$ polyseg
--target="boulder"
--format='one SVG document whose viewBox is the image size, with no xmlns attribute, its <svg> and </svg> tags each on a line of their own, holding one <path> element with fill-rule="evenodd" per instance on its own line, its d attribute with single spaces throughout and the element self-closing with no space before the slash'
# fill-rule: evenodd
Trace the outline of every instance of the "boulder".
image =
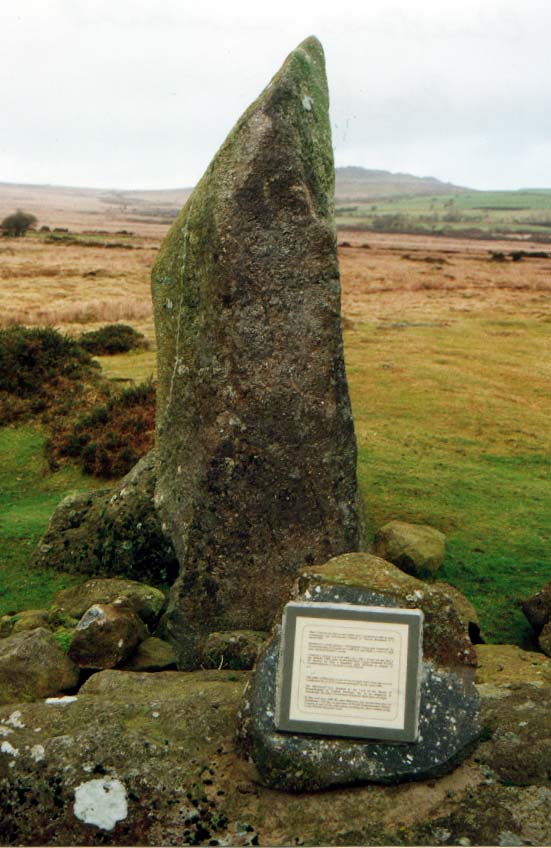
<svg viewBox="0 0 551 848">
<path fill-rule="evenodd" d="M 17 633 L 40 628 L 51 630 L 50 618 L 48 610 L 26 610 L 18 613 L 13 618 L 13 624 L 12 633 Z"/>
<path fill-rule="evenodd" d="M 205 668 L 251 669 L 255 663 L 261 647 L 269 635 L 265 632 L 253 631 L 226 631 L 224 632 L 214 632 L 209 635 L 206 642 L 202 659 L 202 663 Z"/>
<path fill-rule="evenodd" d="M 521 606 L 524 613 L 534 630 L 537 637 L 551 618 L 551 581 L 532 596 L 521 601 Z"/>
<path fill-rule="evenodd" d="M 155 501 L 179 558 L 180 575 L 172 592 L 165 627 L 178 650 L 180 668 L 196 668 L 208 632 L 239 629 L 269 630 L 301 566 L 359 547 L 360 537 L 355 437 L 344 364 L 340 312 L 340 287 L 333 208 L 334 170 L 323 50 L 316 38 L 308 38 L 290 55 L 279 72 L 243 115 L 214 158 L 163 243 L 151 277 L 158 351 L 157 480 Z"/>
<path fill-rule="evenodd" d="M 139 461 L 124 479 L 113 488 L 82 494 L 70 495 L 63 500 L 54 512 L 46 530 L 31 558 L 31 567 L 57 570 L 94 576 L 121 576 L 158 583 L 172 581 L 177 574 L 178 566 L 172 545 L 163 532 L 154 504 L 155 472 L 154 452 Z"/>
<path fill-rule="evenodd" d="M 145 638 L 147 629 L 135 612 L 123 602 L 116 601 L 112 604 L 95 604 L 84 614 L 73 633 L 69 649 L 69 657 L 81 668 L 103 669 L 112 668 L 123 662 L 133 653 L 139 642 Z"/>
<path fill-rule="evenodd" d="M 0 641 L 0 704 L 30 701 L 55 695 L 73 688 L 78 684 L 79 670 L 60 647 L 50 632 L 42 628 L 10 635 Z"/>
<path fill-rule="evenodd" d="M 443 562 L 445 554 L 445 535 L 434 528 L 425 525 L 413 524 L 396 520 L 387 523 L 377 531 L 374 542 L 374 551 L 378 556 L 391 562 L 407 573 L 420 577 L 432 575 L 439 569 Z"/>
<path fill-rule="evenodd" d="M 86 610 L 95 604 L 110 604 L 119 598 L 124 599 L 127 603 L 146 624 L 153 626 L 158 619 L 165 604 L 165 595 L 161 590 L 139 582 L 118 578 L 100 578 L 90 580 L 83 584 L 58 592 L 54 599 L 52 606 L 56 613 L 80 619 Z"/>
<path fill-rule="evenodd" d="M 367 782 L 396 783 L 441 775 L 451 770 L 471 752 L 480 734 L 480 699 L 474 684 L 474 670 L 465 666 L 456 667 L 458 672 L 436 666 L 426 660 L 422 663 L 420 681 L 419 734 L 417 741 L 399 744 L 393 741 L 343 738 L 329 735 L 317 736 L 278 731 L 275 727 L 276 691 L 280 681 L 278 666 L 280 647 L 280 630 L 279 626 L 258 661 L 249 687 L 243 699 L 239 737 L 240 751 L 253 761 L 263 784 L 272 788 L 295 792 L 307 792 L 335 786 Z M 314 578 L 297 599 L 316 603 L 320 602 L 378 606 L 397 606 L 388 602 L 388 597 L 378 596 L 368 590 L 341 583 L 321 583 Z M 332 560 L 334 568 L 338 560 L 349 560 L 363 555 L 346 555 Z"/>
<path fill-rule="evenodd" d="M 125 670 L 150 672 L 163 670 L 176 667 L 176 655 L 172 646 L 165 641 L 156 637 L 149 637 L 140 643 L 123 666 Z"/>
<path fill-rule="evenodd" d="M 407 574 L 389 562 L 368 553 L 350 553 L 333 558 L 323 565 L 303 569 L 294 591 L 294 599 L 303 597 L 309 600 L 325 601 L 335 598 L 338 602 L 390 607 L 419 608 L 424 612 L 424 657 L 440 666 L 476 665 L 476 652 L 469 636 L 469 615 L 464 614 L 469 605 L 466 599 L 458 604 L 458 591 L 449 592 L 442 584 L 429 584 Z M 335 593 L 335 586 L 340 590 Z"/>
</svg>

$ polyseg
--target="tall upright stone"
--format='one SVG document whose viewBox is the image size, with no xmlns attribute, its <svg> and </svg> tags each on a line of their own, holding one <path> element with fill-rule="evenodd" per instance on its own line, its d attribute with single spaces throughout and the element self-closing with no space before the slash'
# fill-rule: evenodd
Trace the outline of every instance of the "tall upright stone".
<svg viewBox="0 0 551 848">
<path fill-rule="evenodd" d="M 163 243 L 154 271 L 152 285 L 158 348 L 157 481 L 156 504 L 176 550 L 181 568 L 165 618 L 167 633 L 178 649 L 180 668 L 194 667 L 201 642 L 209 631 L 237 628 L 268 629 L 286 598 L 298 568 L 359 547 L 355 439 L 344 365 L 340 316 L 340 288 L 333 210 L 334 172 L 323 49 L 317 39 L 309 38 L 290 54 L 281 69 L 237 123 L 214 158 Z"/>
</svg>

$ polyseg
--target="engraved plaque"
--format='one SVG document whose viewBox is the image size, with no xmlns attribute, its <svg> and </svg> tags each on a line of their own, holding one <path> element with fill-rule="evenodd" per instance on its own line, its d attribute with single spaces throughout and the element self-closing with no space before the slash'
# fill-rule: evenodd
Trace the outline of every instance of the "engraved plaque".
<svg viewBox="0 0 551 848">
<path fill-rule="evenodd" d="M 419 610 L 326 603 L 292 602 L 285 607 L 279 663 L 275 723 L 278 730 L 293 732 L 414 742 L 418 735 L 420 665 L 421 661 L 423 613 Z"/>
</svg>

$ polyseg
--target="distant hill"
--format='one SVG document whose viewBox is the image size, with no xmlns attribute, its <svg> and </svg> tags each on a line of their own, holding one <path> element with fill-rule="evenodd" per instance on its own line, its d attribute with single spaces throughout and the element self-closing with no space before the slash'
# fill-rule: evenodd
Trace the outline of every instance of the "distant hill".
<svg viewBox="0 0 551 848">
<path fill-rule="evenodd" d="M 152 227 L 164 228 L 172 221 L 191 193 L 192 188 L 146 190 L 128 190 L 69 187 L 50 185 L 37 185 L 0 182 L 0 219 L 19 208 L 37 215 L 40 225 L 103 228 L 111 230 L 140 225 L 150 231 Z M 336 171 L 336 205 L 386 200 L 400 197 L 442 195 L 464 192 L 468 190 L 430 177 L 417 177 L 412 175 L 357 167 L 338 167 Z"/>
<path fill-rule="evenodd" d="M 367 202 L 400 196 L 427 195 L 439 195 L 465 192 L 470 190 L 447 182 L 443 182 L 433 177 L 419 177 L 409 174 L 352 166 L 336 168 L 336 183 L 335 196 L 337 204 L 349 202 Z"/>
</svg>

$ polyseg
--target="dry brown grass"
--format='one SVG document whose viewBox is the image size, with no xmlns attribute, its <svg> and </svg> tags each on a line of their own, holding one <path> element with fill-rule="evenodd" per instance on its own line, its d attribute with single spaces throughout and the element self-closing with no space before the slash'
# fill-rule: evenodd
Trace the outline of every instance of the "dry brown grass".
<svg viewBox="0 0 551 848">
<path fill-rule="evenodd" d="M 365 233 L 339 233 L 339 238 L 350 243 L 352 247 L 340 249 L 340 263 L 343 292 L 343 313 L 354 321 L 381 322 L 401 321 L 407 314 L 407 320 L 454 320 L 461 316 L 494 317 L 498 314 L 541 318 L 548 314 L 551 295 L 551 259 L 525 259 L 520 262 L 495 262 L 490 259 L 490 250 L 507 252 L 519 248 L 510 242 L 486 242 L 391 234 L 371 234 L 367 243 Z M 542 250 L 540 245 L 524 243 L 523 250 Z M 369 243 L 369 248 L 360 246 Z"/>
<path fill-rule="evenodd" d="M 152 336 L 152 311 L 150 291 L 150 271 L 158 244 L 158 239 L 135 239 L 130 243 L 139 244 L 141 250 L 112 249 L 48 243 L 35 235 L 21 239 L 5 239 L 2 245 L 7 251 L 0 255 L 0 326 L 9 326 L 17 323 L 54 326 L 69 332 L 80 332 L 83 324 L 96 325 L 121 321 L 129 322 L 148 335 Z"/>
</svg>

